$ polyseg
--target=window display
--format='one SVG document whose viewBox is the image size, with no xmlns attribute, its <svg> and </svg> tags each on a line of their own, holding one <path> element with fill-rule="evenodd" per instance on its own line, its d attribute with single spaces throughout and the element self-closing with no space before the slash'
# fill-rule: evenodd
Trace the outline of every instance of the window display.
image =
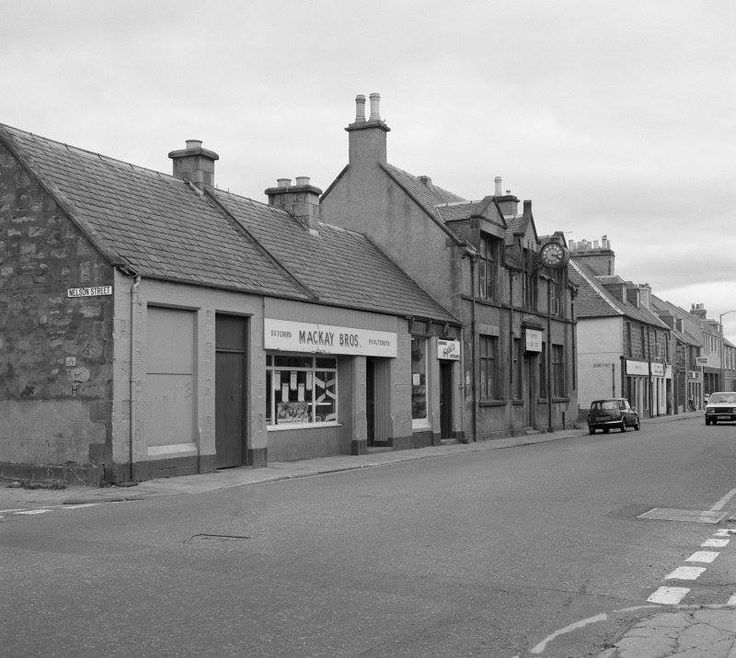
<svg viewBox="0 0 736 658">
<path fill-rule="evenodd" d="M 289 425 L 294 426 L 321 423 L 337 424 L 337 363 L 335 357 L 320 357 L 309 355 L 295 355 L 267 354 L 266 393 L 267 423 L 269 427 Z"/>
<path fill-rule="evenodd" d="M 427 383 L 426 379 L 427 367 L 427 338 L 412 336 L 411 341 L 411 365 L 412 387 L 412 420 L 423 420 L 427 419 Z"/>
</svg>

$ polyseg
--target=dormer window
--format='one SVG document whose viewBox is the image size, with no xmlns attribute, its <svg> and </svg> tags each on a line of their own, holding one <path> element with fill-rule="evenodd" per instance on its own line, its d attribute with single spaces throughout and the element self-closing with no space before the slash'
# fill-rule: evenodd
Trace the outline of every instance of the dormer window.
<svg viewBox="0 0 736 658">
<path fill-rule="evenodd" d="M 498 266 L 499 258 L 499 241 L 488 235 L 482 234 L 480 240 L 480 257 L 478 261 L 478 296 L 482 299 L 495 300 L 497 293 Z"/>
</svg>

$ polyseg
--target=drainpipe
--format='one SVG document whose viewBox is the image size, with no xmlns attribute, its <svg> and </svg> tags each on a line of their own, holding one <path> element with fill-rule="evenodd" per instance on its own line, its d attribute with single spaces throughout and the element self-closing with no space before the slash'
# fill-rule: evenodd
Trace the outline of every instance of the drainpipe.
<svg viewBox="0 0 736 658">
<path fill-rule="evenodd" d="M 655 415 L 653 406 L 652 383 L 651 344 L 650 329 L 647 325 L 647 338 L 646 342 L 648 369 L 648 391 L 647 391 L 649 403 L 650 417 L 654 417 Z"/>
<path fill-rule="evenodd" d="M 478 395 L 477 378 L 477 366 L 476 361 L 477 357 L 476 338 L 476 289 L 475 285 L 476 277 L 476 263 L 477 259 L 474 255 L 470 255 L 471 275 L 471 362 L 472 384 L 472 417 L 473 441 L 477 442 Z"/>
<path fill-rule="evenodd" d="M 548 431 L 553 432 L 552 417 L 552 391 L 549 387 L 550 370 L 549 365 L 551 358 L 551 347 L 552 343 L 551 328 L 551 281 L 548 277 L 547 282 L 547 336 L 548 348 L 547 352 L 548 366 L 547 370 L 548 384 Z M 562 366 L 564 369 L 565 365 L 563 362 Z"/>
<path fill-rule="evenodd" d="M 136 308 L 138 305 L 138 296 L 141 279 L 140 275 L 136 275 L 130 290 L 130 354 L 129 377 L 130 393 L 129 410 L 130 434 L 129 447 L 129 478 L 131 482 L 136 482 L 134 463 L 134 444 L 136 421 L 136 403 L 137 385 L 138 381 L 135 376 L 136 370 L 135 366 L 136 318 Z"/>
</svg>

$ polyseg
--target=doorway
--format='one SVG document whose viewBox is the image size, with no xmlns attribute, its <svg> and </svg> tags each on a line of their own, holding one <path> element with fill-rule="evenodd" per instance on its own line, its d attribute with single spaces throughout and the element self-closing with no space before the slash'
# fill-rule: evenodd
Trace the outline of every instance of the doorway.
<svg viewBox="0 0 736 658">
<path fill-rule="evenodd" d="M 452 412 L 453 372 L 453 361 L 441 360 L 440 365 L 440 424 L 441 438 L 452 438 L 453 413 Z"/>
<path fill-rule="evenodd" d="M 367 431 L 367 446 L 371 447 L 375 445 L 375 436 L 376 426 L 375 419 L 376 407 L 375 384 L 375 370 L 376 366 L 374 358 L 366 358 L 366 409 Z"/>
<path fill-rule="evenodd" d="M 526 391 L 526 426 L 536 428 L 537 388 L 537 379 L 536 375 L 537 371 L 537 357 L 527 352 L 524 356 L 525 363 Z"/>
<path fill-rule="evenodd" d="M 216 409 L 215 428 L 216 462 L 217 468 L 229 468 L 243 465 L 245 438 L 244 434 L 246 405 L 245 384 L 246 362 L 246 319 L 242 317 L 217 314 L 215 326 L 216 340 L 216 376 L 215 387 Z"/>
</svg>

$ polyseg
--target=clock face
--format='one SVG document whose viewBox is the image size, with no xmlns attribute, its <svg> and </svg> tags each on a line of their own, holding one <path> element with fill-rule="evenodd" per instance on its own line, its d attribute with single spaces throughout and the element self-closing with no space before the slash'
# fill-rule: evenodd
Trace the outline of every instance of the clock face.
<svg viewBox="0 0 736 658">
<path fill-rule="evenodd" d="M 565 256 L 566 256 L 564 248 L 559 243 L 551 242 L 544 245 L 540 253 L 540 257 L 543 264 L 548 267 L 558 267 L 564 264 Z"/>
</svg>

